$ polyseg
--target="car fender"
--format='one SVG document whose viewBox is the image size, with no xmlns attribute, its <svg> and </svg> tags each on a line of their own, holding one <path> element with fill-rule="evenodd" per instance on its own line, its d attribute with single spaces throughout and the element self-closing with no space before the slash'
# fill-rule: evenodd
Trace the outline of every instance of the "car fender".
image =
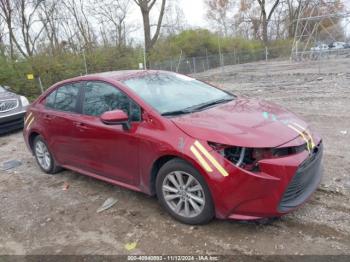
<svg viewBox="0 0 350 262">
<path fill-rule="evenodd" d="M 213 166 L 210 171 L 209 173 L 203 165 L 203 160 L 199 160 L 193 152 L 193 148 L 196 142 L 199 143 L 209 152 L 211 148 L 204 141 L 200 141 L 187 137 L 183 144 L 179 142 L 183 140 L 180 136 L 178 145 L 174 146 L 169 145 L 166 150 L 160 151 L 152 160 L 152 164 L 148 165 L 151 167 L 146 172 L 141 174 L 140 186 L 141 190 L 151 195 L 155 195 L 154 185 L 155 179 L 157 174 L 153 174 L 153 168 L 159 159 L 169 157 L 172 159 L 177 158 L 181 159 L 187 162 L 191 165 L 201 174 L 205 181 L 212 196 L 214 195 L 212 184 L 217 184 L 212 182 L 221 182 L 225 178 Z M 221 159 L 214 159 L 219 163 L 221 163 Z M 210 161 L 203 156 L 206 162 Z M 209 165 L 213 165 L 211 163 Z"/>
</svg>

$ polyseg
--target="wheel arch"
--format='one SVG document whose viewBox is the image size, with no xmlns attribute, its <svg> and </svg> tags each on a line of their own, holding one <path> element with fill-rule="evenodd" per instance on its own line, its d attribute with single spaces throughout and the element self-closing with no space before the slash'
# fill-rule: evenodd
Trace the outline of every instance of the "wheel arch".
<svg viewBox="0 0 350 262">
<path fill-rule="evenodd" d="M 205 173 L 203 169 L 193 160 L 185 156 L 181 156 L 174 154 L 167 154 L 159 157 L 154 161 L 151 170 L 149 180 L 150 195 L 156 195 L 156 181 L 157 175 L 162 166 L 163 166 L 168 162 L 174 159 L 179 159 L 185 161 L 196 169 L 197 169 L 200 174 L 203 175 L 204 179 L 207 180 L 206 174 Z"/>
<path fill-rule="evenodd" d="M 32 131 L 29 135 L 28 138 L 28 142 L 30 149 L 33 154 L 34 151 L 33 144 L 36 137 L 41 135 L 40 133 L 36 131 Z"/>
<path fill-rule="evenodd" d="M 158 173 L 162 166 L 168 162 L 179 157 L 174 154 L 168 154 L 170 155 L 165 155 L 161 156 L 153 162 L 153 164 L 151 170 L 149 181 L 150 189 L 150 193 L 151 195 L 155 195 L 156 193 L 156 178 Z"/>
</svg>

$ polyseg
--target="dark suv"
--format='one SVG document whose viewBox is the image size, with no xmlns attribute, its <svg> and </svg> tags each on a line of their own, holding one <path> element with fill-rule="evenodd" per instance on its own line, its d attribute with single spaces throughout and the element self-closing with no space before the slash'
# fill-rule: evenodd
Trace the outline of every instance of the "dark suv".
<svg viewBox="0 0 350 262">
<path fill-rule="evenodd" d="M 2 86 L 0 84 L 0 134 L 6 133 L 18 129 L 23 128 L 24 118 L 25 113 L 28 105 L 29 105 L 28 99 L 26 97 L 18 95 L 12 92 L 10 92 L 8 87 Z"/>
</svg>

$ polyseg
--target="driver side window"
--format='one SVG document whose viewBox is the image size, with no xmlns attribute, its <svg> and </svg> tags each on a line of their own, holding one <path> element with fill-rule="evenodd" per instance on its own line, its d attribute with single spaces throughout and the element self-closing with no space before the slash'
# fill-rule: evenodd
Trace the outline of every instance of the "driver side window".
<svg viewBox="0 0 350 262">
<path fill-rule="evenodd" d="M 114 110 L 118 109 L 123 111 L 128 114 L 131 121 L 136 121 L 136 122 L 141 120 L 141 110 L 139 106 L 126 95 L 121 91 L 115 87 L 109 84 L 102 82 L 87 82 L 84 86 L 83 113 L 84 115 L 99 116 L 105 112 Z"/>
</svg>

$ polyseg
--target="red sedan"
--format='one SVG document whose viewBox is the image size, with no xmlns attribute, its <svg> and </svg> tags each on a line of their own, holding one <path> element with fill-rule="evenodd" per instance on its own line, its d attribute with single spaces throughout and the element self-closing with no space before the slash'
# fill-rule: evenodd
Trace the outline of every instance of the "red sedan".
<svg viewBox="0 0 350 262">
<path fill-rule="evenodd" d="M 189 77 L 169 72 L 155 71 L 120 71 L 78 77 L 58 83 L 47 90 L 28 109 L 25 120 L 24 136 L 27 146 L 34 155 L 40 168 L 46 173 L 53 174 L 63 167 L 119 186 L 157 196 L 162 206 L 175 218 L 185 223 L 192 224 L 206 223 L 214 217 L 246 220 L 280 216 L 293 210 L 305 202 L 317 188 L 322 176 L 321 164 L 323 148 L 321 138 L 309 129 L 307 124 L 292 113 L 272 103 L 240 97 Z"/>
</svg>

